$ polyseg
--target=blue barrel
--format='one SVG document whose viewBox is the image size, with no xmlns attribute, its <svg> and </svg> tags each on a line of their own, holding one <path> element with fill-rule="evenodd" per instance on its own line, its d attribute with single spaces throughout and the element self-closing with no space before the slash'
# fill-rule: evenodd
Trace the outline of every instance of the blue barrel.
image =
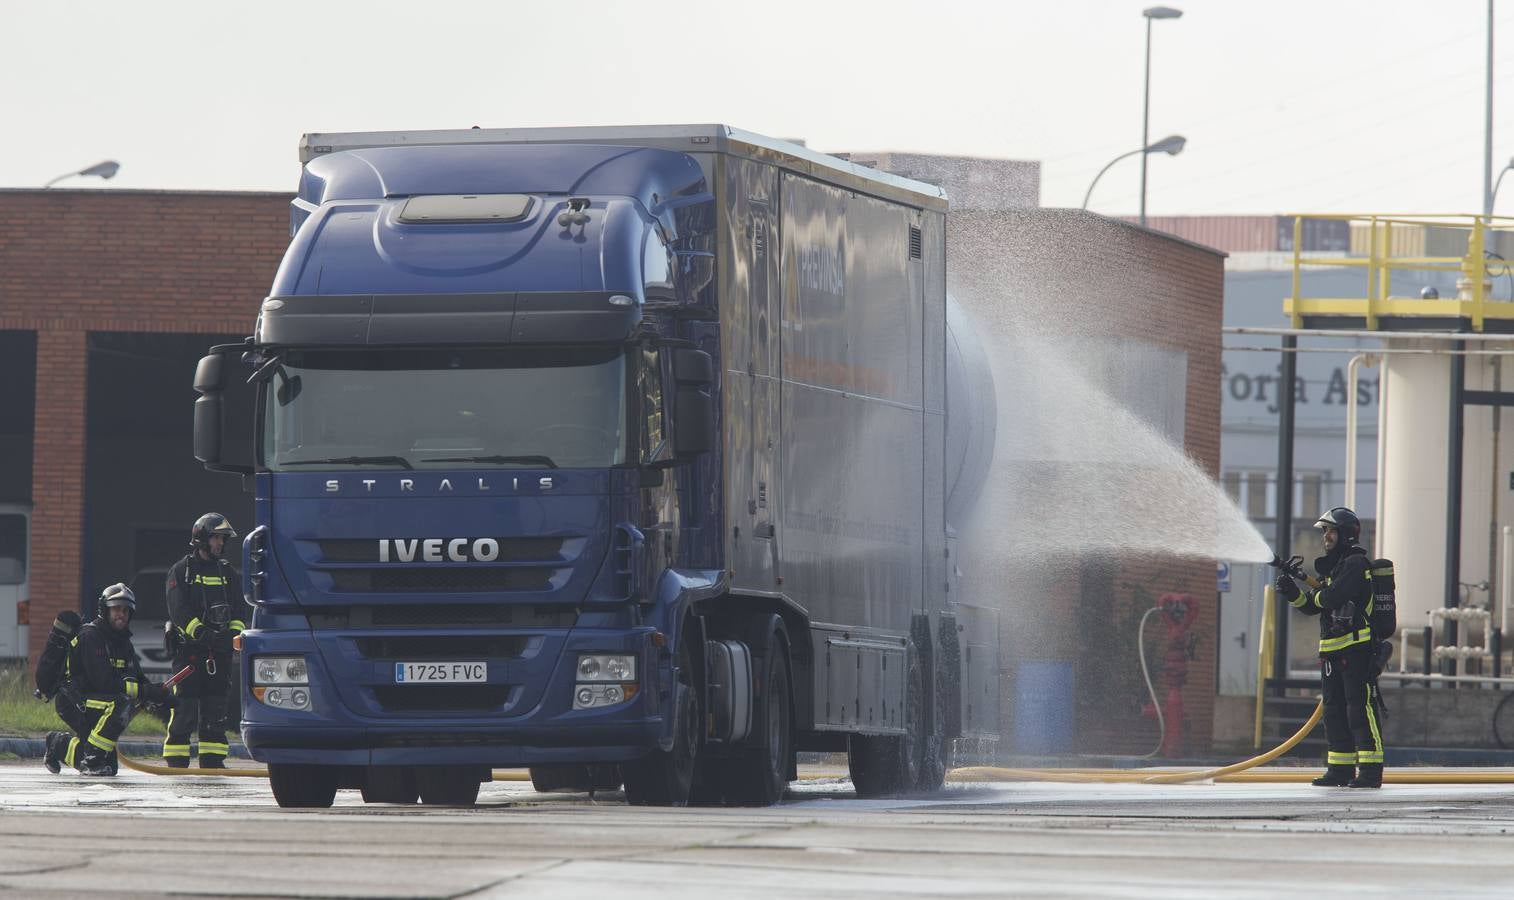
<svg viewBox="0 0 1514 900">
<path fill-rule="evenodd" d="M 1017 666 L 1014 682 L 1016 700 L 1012 736 L 1013 753 L 1039 755 L 1067 752 L 1072 748 L 1074 728 L 1075 671 L 1073 661 L 1055 660 L 1022 661 Z"/>
</svg>

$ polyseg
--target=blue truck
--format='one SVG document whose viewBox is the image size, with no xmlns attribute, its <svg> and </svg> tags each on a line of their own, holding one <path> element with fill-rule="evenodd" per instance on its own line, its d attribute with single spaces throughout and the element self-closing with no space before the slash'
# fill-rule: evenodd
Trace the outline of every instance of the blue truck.
<svg viewBox="0 0 1514 900">
<path fill-rule="evenodd" d="M 302 179 L 291 209 L 291 242 L 245 343 L 214 347 L 195 370 L 194 455 L 210 469 L 239 474 L 255 496 L 256 523 L 243 540 L 243 580 L 255 612 L 241 639 L 242 737 L 252 757 L 265 762 L 280 806 L 329 806 L 339 788 L 360 788 L 366 801 L 471 805 L 494 767 L 527 767 L 542 790 L 618 787 L 636 804 L 774 804 L 795 777 L 797 751 L 846 752 L 857 792 L 875 796 L 939 788 L 955 738 L 993 738 L 998 724 L 998 619 L 991 599 L 960 597 L 954 537 L 981 483 L 992 442 L 992 380 L 971 328 L 946 297 L 944 194 L 940 189 L 723 125 L 310 134 L 301 141 Z M 255 419 L 255 447 L 234 447 L 226 429 L 239 408 Z"/>
</svg>

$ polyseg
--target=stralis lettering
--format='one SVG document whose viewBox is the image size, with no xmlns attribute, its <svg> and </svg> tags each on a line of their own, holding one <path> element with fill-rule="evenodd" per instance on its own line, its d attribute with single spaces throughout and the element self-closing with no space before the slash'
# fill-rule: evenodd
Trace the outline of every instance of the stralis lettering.
<svg viewBox="0 0 1514 900">
<path fill-rule="evenodd" d="M 416 478 L 398 478 L 397 483 L 400 492 L 413 493 L 416 489 Z M 435 489 L 440 493 L 452 493 L 456 491 L 450 478 L 441 478 Z M 480 476 L 472 487 L 479 492 L 488 492 L 494 489 L 492 483 Z M 329 493 L 339 493 L 342 489 L 341 479 L 330 479 L 325 482 L 325 491 Z M 553 477 L 543 477 L 537 478 L 537 487 L 541 490 L 551 490 L 555 487 Z M 379 483 L 378 479 L 366 478 L 360 480 L 366 493 L 373 493 L 375 486 Z M 519 491 L 520 486 L 520 477 L 516 476 L 510 479 L 510 489 Z"/>
<path fill-rule="evenodd" d="M 425 562 L 451 561 L 456 562 L 493 562 L 499 557 L 499 542 L 491 538 L 470 539 L 466 538 L 445 539 L 441 538 L 425 538 L 421 539 L 378 539 L 379 562 L 413 562 L 419 559 Z"/>
</svg>

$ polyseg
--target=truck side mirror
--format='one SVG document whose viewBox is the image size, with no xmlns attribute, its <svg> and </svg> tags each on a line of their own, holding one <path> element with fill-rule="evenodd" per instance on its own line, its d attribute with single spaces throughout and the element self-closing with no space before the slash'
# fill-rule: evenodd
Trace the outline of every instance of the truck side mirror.
<svg viewBox="0 0 1514 900">
<path fill-rule="evenodd" d="M 193 436 L 194 455 L 208 470 L 244 474 L 252 472 L 251 466 L 223 464 L 223 435 L 225 430 L 224 397 L 227 368 L 225 352 L 229 349 L 241 350 L 240 345 L 231 347 L 216 347 L 199 361 L 196 368 L 193 386 L 200 395 L 194 403 Z"/>
<path fill-rule="evenodd" d="M 674 425 L 674 451 L 678 458 L 687 459 L 709 451 L 715 444 L 716 432 L 714 400 L 711 391 L 714 381 L 714 369 L 712 357 L 703 350 L 681 348 L 674 351 L 673 367 L 676 387 Z"/>
</svg>

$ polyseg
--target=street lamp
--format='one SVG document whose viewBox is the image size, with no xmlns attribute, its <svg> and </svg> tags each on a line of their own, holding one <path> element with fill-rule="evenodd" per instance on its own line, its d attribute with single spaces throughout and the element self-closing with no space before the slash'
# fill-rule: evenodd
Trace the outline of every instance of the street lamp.
<svg viewBox="0 0 1514 900">
<path fill-rule="evenodd" d="M 1182 151 L 1186 143 L 1186 139 L 1180 135 L 1172 135 L 1153 144 L 1117 156 L 1103 167 L 1096 176 L 1086 192 L 1082 207 L 1086 211 L 1094 188 L 1103 174 L 1116 163 L 1124 159 L 1137 154 L 1142 154 L 1144 174 L 1145 159 L 1147 155 L 1158 152 L 1163 152 L 1174 156 Z M 1141 224 L 1145 225 L 1144 208 L 1143 201 Z"/>
<path fill-rule="evenodd" d="M 1142 147 L 1149 147 L 1149 104 L 1150 82 L 1151 32 L 1152 21 L 1158 19 L 1176 19 L 1181 17 L 1182 11 L 1169 7 L 1158 6 L 1145 9 L 1142 13 L 1147 22 L 1146 33 L 1145 81 L 1143 100 L 1143 122 Z M 1146 157 L 1142 155 L 1139 209 L 1139 224 L 1146 226 L 1146 184 L 1147 180 Z"/>
<path fill-rule="evenodd" d="M 61 180 L 77 176 L 93 176 L 108 180 L 116 175 L 120 167 L 119 163 L 113 160 L 106 160 L 84 169 L 63 174 L 45 183 L 44 188 L 49 187 Z"/>
<path fill-rule="evenodd" d="M 1497 193 L 1504 176 L 1510 169 L 1514 169 L 1514 158 L 1511 158 L 1509 162 L 1500 172 L 1496 180 L 1490 193 L 1486 211 L 1486 214 L 1491 216 L 1495 211 Z"/>
</svg>

